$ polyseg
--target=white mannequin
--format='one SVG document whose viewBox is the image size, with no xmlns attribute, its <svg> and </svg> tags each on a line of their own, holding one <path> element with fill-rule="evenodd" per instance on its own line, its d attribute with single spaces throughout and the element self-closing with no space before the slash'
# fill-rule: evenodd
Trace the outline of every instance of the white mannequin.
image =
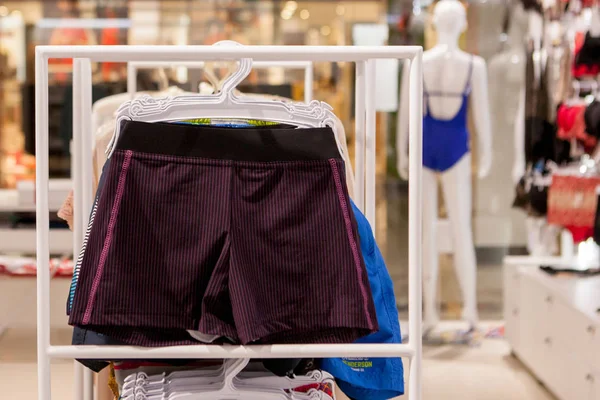
<svg viewBox="0 0 600 400">
<path fill-rule="evenodd" d="M 478 320 L 476 293 L 476 263 L 471 224 L 472 203 L 471 186 L 471 155 L 469 151 L 453 166 L 440 174 L 425 167 L 423 173 L 424 206 L 423 211 L 423 232 L 424 254 L 423 261 L 425 306 L 424 311 L 425 329 L 426 333 L 439 322 L 436 297 L 439 268 L 436 238 L 436 228 L 438 212 L 437 197 L 437 177 L 441 181 L 452 232 L 454 249 L 454 263 L 463 297 L 463 318 L 474 328 Z M 468 80 L 470 66 L 472 62 L 471 89 L 469 99 L 478 135 L 479 165 L 478 174 L 480 178 L 487 176 L 491 166 L 491 119 L 488 101 L 488 87 L 486 65 L 483 59 L 460 50 L 458 43 L 460 35 L 466 28 L 466 12 L 464 6 L 456 0 L 442 0 L 435 6 L 433 21 L 436 27 L 438 42 L 434 48 L 425 52 L 423 58 L 424 82 L 426 87 L 447 93 L 462 93 Z M 408 102 L 406 96 L 406 84 L 404 84 L 400 106 L 397 141 L 398 169 L 403 179 L 408 179 L 407 139 L 408 135 Z M 429 111 L 435 118 L 450 119 L 455 115 L 462 105 L 462 97 L 444 97 L 430 96 L 428 105 Z M 406 73 L 403 77 L 403 83 L 407 82 Z M 448 79 L 439 80 L 439 75 Z"/>
<path fill-rule="evenodd" d="M 525 242 L 525 228 L 522 223 L 523 215 L 522 211 L 511 209 L 511 205 L 514 199 L 514 187 L 511 171 L 513 163 L 514 146 L 512 142 L 506 140 L 514 130 L 519 104 L 518 100 L 525 83 L 525 69 L 526 59 L 525 38 L 528 28 L 528 15 L 520 1 L 515 1 L 511 6 L 507 39 L 504 50 L 490 59 L 488 65 L 491 108 L 495 111 L 492 115 L 492 122 L 497 132 L 493 139 L 494 159 L 495 167 L 488 178 L 484 180 L 478 188 L 477 205 L 478 213 L 482 212 L 502 219 L 497 223 L 506 224 L 507 229 L 512 231 L 510 235 L 510 244 Z"/>
<path fill-rule="evenodd" d="M 515 122 L 515 117 L 517 112 L 518 102 L 515 104 L 515 95 L 519 96 L 525 80 L 525 42 L 524 37 L 526 36 L 528 27 L 528 15 L 519 1 L 513 7 L 511 11 L 506 50 L 491 58 L 489 64 L 490 86 L 490 95 L 493 103 L 497 103 L 498 108 L 493 107 L 500 112 L 493 113 L 499 118 L 494 118 L 495 122 L 510 126 L 512 128 Z"/>
</svg>

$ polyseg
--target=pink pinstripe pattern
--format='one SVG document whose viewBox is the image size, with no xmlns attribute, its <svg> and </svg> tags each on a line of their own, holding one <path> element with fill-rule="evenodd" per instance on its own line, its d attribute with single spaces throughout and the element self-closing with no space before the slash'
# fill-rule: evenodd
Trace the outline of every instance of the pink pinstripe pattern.
<svg viewBox="0 0 600 400">
<path fill-rule="evenodd" d="M 377 324 L 367 275 L 357 243 L 357 231 L 344 186 L 343 162 L 323 160 L 257 162 L 222 160 L 133 152 L 133 156 L 119 149 L 114 154 L 84 260 L 70 324 L 80 325 L 129 345 L 164 346 L 196 343 L 184 330 L 195 329 L 203 333 L 228 337 L 237 343 L 349 343 L 376 330 Z M 126 185 L 121 184 L 125 165 L 128 169 Z M 110 251 L 104 251 L 109 235 L 111 239 Z M 359 271 L 358 283 L 355 272 L 357 267 Z M 369 303 L 365 313 L 365 297 Z"/>
<path fill-rule="evenodd" d="M 107 235 L 101 254 L 100 259 L 89 297 L 85 313 L 82 322 L 84 325 L 89 323 L 95 299 L 103 272 L 104 267 L 113 238 L 113 234 L 117 219 L 121 202 L 125 187 L 126 178 L 132 155 L 132 151 L 128 150 L 126 153 L 119 178 L 117 190 L 109 222 Z"/>
<path fill-rule="evenodd" d="M 346 197 L 341 183 L 339 170 L 335 160 L 330 158 L 329 162 L 331 166 L 334 178 L 337 193 L 342 210 L 348 238 L 351 247 L 357 273 L 357 280 L 360 286 L 362 297 L 363 295 L 363 303 L 364 311 L 368 317 L 369 328 L 373 328 L 371 315 L 369 311 L 369 293 L 366 288 L 362 279 L 363 269 L 361 262 L 361 258 L 357 244 L 353 236 L 352 223 L 346 201 Z"/>
</svg>

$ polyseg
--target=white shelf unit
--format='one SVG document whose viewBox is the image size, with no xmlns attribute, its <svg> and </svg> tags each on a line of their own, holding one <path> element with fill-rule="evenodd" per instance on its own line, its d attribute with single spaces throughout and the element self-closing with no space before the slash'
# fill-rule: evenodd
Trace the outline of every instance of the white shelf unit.
<svg viewBox="0 0 600 400">
<path fill-rule="evenodd" d="M 422 392 L 421 290 L 422 228 L 422 48 L 418 46 L 245 46 L 238 47 L 196 46 L 37 46 L 36 52 L 36 208 L 38 221 L 37 240 L 37 252 L 39 271 L 37 278 L 38 332 L 38 400 L 50 400 L 51 372 L 50 363 L 53 358 L 213 358 L 359 357 L 405 357 L 409 359 L 408 400 L 420 400 Z M 91 62 L 169 61 L 174 62 L 233 60 L 249 58 L 256 62 L 291 61 L 356 62 L 356 181 L 355 194 L 356 202 L 374 228 L 375 216 L 375 137 L 376 133 L 375 96 L 375 59 L 407 59 L 411 60 L 410 81 L 410 111 L 409 250 L 409 343 L 399 344 L 289 345 L 248 346 L 222 346 L 208 345 L 186 346 L 150 349 L 130 346 L 54 346 L 50 344 L 49 306 L 47 301 L 49 293 L 48 164 L 48 58 L 73 58 L 74 124 L 74 168 L 75 221 L 74 250 L 79 249 L 86 223 L 83 216 L 88 214 L 93 202 L 92 187 L 92 135 L 90 131 L 91 109 Z M 91 399 L 91 375 L 76 367 L 75 399 Z"/>
<path fill-rule="evenodd" d="M 35 184 L 31 181 L 24 181 L 18 183 L 17 189 L 0 189 L 0 212 L 6 213 L 27 212 L 35 212 Z M 4 227 L 0 229 L 0 254 L 35 254 L 36 246 L 35 228 L 23 228 L 15 229 Z M 53 212 L 58 211 L 67 196 L 71 186 L 70 180 L 66 179 L 53 179 L 49 181 L 49 210 Z M 72 233 L 67 229 L 53 229 L 50 239 L 50 249 L 53 254 L 69 254 L 72 250 Z"/>
<path fill-rule="evenodd" d="M 597 311 L 600 307 L 600 277 L 552 276 L 540 270 L 538 265 L 565 265 L 560 262 L 550 263 L 536 263 L 538 257 L 530 257 L 530 263 L 517 263 L 509 258 L 504 266 L 504 300 L 505 334 L 514 354 L 528 367 L 532 374 L 548 388 L 560 400 L 600 400 L 600 315 Z"/>
</svg>

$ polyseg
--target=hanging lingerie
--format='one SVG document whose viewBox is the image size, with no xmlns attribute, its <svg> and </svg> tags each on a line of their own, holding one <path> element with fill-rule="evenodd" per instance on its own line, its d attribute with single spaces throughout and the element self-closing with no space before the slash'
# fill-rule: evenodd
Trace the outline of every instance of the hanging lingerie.
<svg viewBox="0 0 600 400">
<path fill-rule="evenodd" d="M 467 124 L 467 118 L 468 100 L 471 90 L 471 80 L 473 65 L 473 58 L 471 58 L 465 88 L 462 93 L 449 93 L 428 91 L 423 87 L 425 113 L 423 119 L 423 166 L 432 170 L 440 172 L 444 172 L 452 167 L 466 154 L 470 152 L 469 143 L 469 134 Z M 450 119 L 445 119 L 435 118 L 431 113 L 431 108 L 429 102 L 430 97 L 461 97 L 462 104 L 455 116 Z"/>
<path fill-rule="evenodd" d="M 555 109 L 552 105 L 553 101 L 548 88 L 548 63 L 543 63 L 541 55 L 530 49 L 527 56 L 526 67 L 525 108 L 525 127 L 524 138 L 525 160 L 527 165 L 532 165 L 540 161 L 553 161 L 559 164 L 570 159 L 570 143 L 556 139 L 556 127 L 553 122 Z M 538 69 L 540 74 L 535 74 Z"/>
<path fill-rule="evenodd" d="M 600 177 L 567 175 L 554 174 L 548 194 L 548 213 L 547 217 L 548 223 L 564 227 L 572 233 L 574 242 L 578 243 L 584 241 L 593 236 L 593 232 L 595 223 L 597 208 L 598 197 L 596 194 L 596 187 L 600 185 Z"/>
<path fill-rule="evenodd" d="M 594 100 L 586 109 L 584 114 L 584 118 L 585 128 L 588 134 L 600 140 L 600 102 Z"/>
<path fill-rule="evenodd" d="M 593 150 L 597 142 L 597 137 L 596 137 L 587 133 L 584 115 L 587 109 L 585 104 L 572 105 L 570 106 L 563 104 L 558 107 L 556 124 L 558 128 L 557 131 L 557 137 L 560 139 L 569 141 L 574 140 L 578 141 L 584 148 L 588 152 Z"/>
<path fill-rule="evenodd" d="M 572 69 L 573 76 L 577 78 L 587 76 L 597 76 L 600 72 L 600 37 L 593 37 L 588 31 L 587 33 L 577 32 L 575 39 L 575 57 Z"/>
<path fill-rule="evenodd" d="M 593 238 L 596 243 L 600 245 L 600 193 L 597 193 L 597 199 L 599 200 L 597 204 L 595 218 L 593 232 Z"/>
<path fill-rule="evenodd" d="M 528 216 L 535 217 L 542 217 L 546 216 L 548 208 L 548 190 L 551 179 L 551 171 L 547 168 L 543 162 L 538 162 L 535 166 L 526 173 L 520 180 L 516 187 L 516 194 L 513 202 L 512 207 L 524 210 Z"/>
</svg>

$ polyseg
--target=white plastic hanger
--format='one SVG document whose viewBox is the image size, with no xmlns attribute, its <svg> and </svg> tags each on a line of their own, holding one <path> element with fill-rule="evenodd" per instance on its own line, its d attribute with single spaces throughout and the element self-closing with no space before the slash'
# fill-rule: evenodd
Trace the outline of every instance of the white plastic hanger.
<svg viewBox="0 0 600 400">
<path fill-rule="evenodd" d="M 252 68 L 252 60 L 247 58 L 240 60 L 238 70 L 229 77 L 225 79 L 219 92 L 213 95 L 194 95 L 178 96 L 161 99 L 155 99 L 145 96 L 125 103 L 118 109 L 117 126 L 109 147 L 109 158 L 119 137 L 121 121 L 128 120 L 147 122 L 173 121 L 197 118 L 241 119 L 263 120 L 294 125 L 300 127 L 320 127 L 331 126 L 335 133 L 339 126 L 339 120 L 332 111 L 332 107 L 323 102 L 313 101 L 308 104 L 256 98 L 247 98 L 235 95 L 235 87 L 248 76 Z M 217 45 L 240 45 L 229 41 Z"/>
<path fill-rule="evenodd" d="M 222 382 L 225 376 L 225 369 L 223 365 L 215 369 L 209 369 L 182 371 L 177 371 L 167 375 L 166 374 L 150 376 L 143 373 L 133 374 L 127 377 L 124 382 L 122 390 L 124 396 L 134 394 L 134 390 L 141 387 L 146 393 L 159 392 L 163 392 L 184 387 L 193 384 L 199 387 L 213 385 Z"/>
<path fill-rule="evenodd" d="M 224 362 L 225 373 L 223 379 L 219 383 L 215 382 L 211 384 L 192 386 L 178 385 L 158 390 L 149 391 L 142 385 L 138 385 L 124 396 L 124 400 L 128 400 L 132 399 L 139 400 L 206 400 L 213 399 L 217 400 L 244 399 L 257 399 L 306 400 L 331 399 L 331 397 L 322 392 L 314 391 L 307 393 L 285 392 L 279 388 L 275 388 L 271 385 L 267 386 L 246 387 L 246 385 L 236 385 L 239 381 L 236 377 L 244 368 L 248 363 L 250 359 L 237 359 Z M 191 373 L 185 375 L 190 375 L 195 371 L 186 371 Z M 304 383 L 298 382 L 299 383 L 296 387 Z"/>
<path fill-rule="evenodd" d="M 144 373 L 132 374 L 125 379 L 123 386 L 123 396 L 133 394 L 134 388 L 142 386 L 145 393 L 157 392 L 164 388 L 174 388 L 178 389 L 193 388 L 198 388 L 218 382 L 222 382 L 224 375 L 224 368 L 220 367 L 217 369 L 209 369 L 182 371 L 174 372 L 168 375 L 164 374 L 160 375 L 149 376 Z M 236 387 L 250 387 L 284 389 L 289 390 L 300 386 L 328 381 L 334 382 L 334 377 L 325 371 L 315 370 L 301 376 L 289 377 L 278 377 L 266 372 L 261 372 L 243 371 L 234 378 L 234 383 Z"/>
</svg>

